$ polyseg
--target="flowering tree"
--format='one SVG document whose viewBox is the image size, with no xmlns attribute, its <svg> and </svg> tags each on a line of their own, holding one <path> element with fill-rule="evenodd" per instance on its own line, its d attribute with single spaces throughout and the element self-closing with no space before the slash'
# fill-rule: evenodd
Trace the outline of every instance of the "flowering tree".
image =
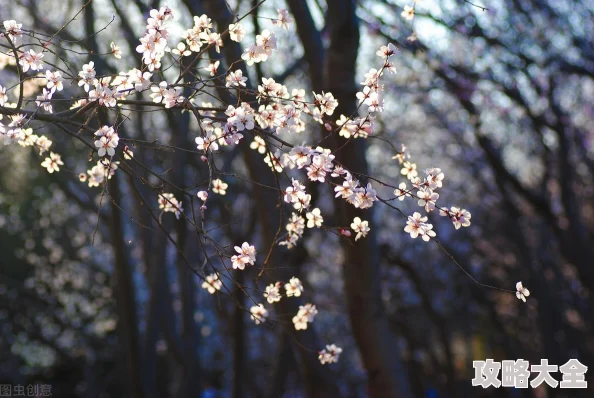
<svg viewBox="0 0 594 398">
<path fill-rule="evenodd" d="M 98 26 L 95 3 L 87 2 L 58 29 L 30 10 L 35 29 L 12 19 L 4 20 L 1 46 L 6 75 L 0 86 L 0 131 L 7 145 L 29 147 L 42 166 L 80 207 L 95 211 L 94 229 L 85 232 L 93 245 L 100 234 L 110 240 L 119 344 L 124 348 L 130 396 L 156 395 L 157 344 L 162 334 L 182 371 L 178 395 L 188 396 L 199 388 L 199 334 L 196 323 L 198 285 L 210 295 L 227 297 L 232 304 L 234 395 L 242 396 L 246 351 L 245 315 L 256 325 L 280 331 L 295 350 L 309 397 L 338 395 L 340 387 L 326 365 L 336 363 L 345 352 L 340 341 L 323 339 L 314 326 L 321 312 L 303 280 L 301 265 L 313 257 L 303 242 L 309 237 L 340 245 L 344 295 L 352 333 L 366 373 L 370 396 L 409 396 L 409 390 L 382 297 L 380 254 L 373 211 L 377 206 L 402 215 L 397 232 L 425 244 L 435 243 L 447 256 L 429 216 L 458 229 L 472 225 L 468 209 L 441 204 L 440 194 L 448 185 L 444 170 L 428 163 L 422 173 L 404 144 L 396 145 L 377 132 L 386 97 L 384 84 L 395 76 L 398 47 L 386 42 L 374 49 L 373 67 L 359 84 L 354 78 L 360 35 L 354 2 L 328 0 L 327 46 L 310 10 L 300 2 L 288 0 L 288 7 L 266 16 L 256 2 L 243 12 L 232 13 L 223 1 L 188 2 L 184 4 L 194 17 L 175 19 L 179 12 L 164 5 L 150 10 L 140 1 L 135 6 L 146 15 L 144 31 L 137 33 L 118 2 L 112 1 L 124 39 L 101 41 L 110 34 L 111 22 Z M 278 56 L 293 24 L 303 48 L 309 86 L 283 83 L 285 76 L 263 68 Z M 400 179 L 374 177 L 366 158 L 366 140 L 382 142 L 381 157 L 400 169 Z M 143 305 L 145 318 L 140 328 L 138 286 L 132 267 L 141 262 L 149 297 Z M 512 293 L 524 302 L 531 292 L 520 283 L 512 291 L 479 283 L 451 254 L 453 260 L 478 286 Z M 68 30 L 80 19 L 84 22 L 84 38 L 72 37 Z M 172 292 L 166 263 L 174 266 L 178 292 Z M 415 8 L 407 7 L 401 17 L 413 21 Z M 402 201 L 412 202 L 414 210 L 408 213 L 399 208 Z M 114 327 L 112 318 L 103 320 L 105 330 Z M 245 28 L 250 20 L 254 35 L 248 35 Z M 271 382 L 270 396 L 280 396 Z"/>
</svg>

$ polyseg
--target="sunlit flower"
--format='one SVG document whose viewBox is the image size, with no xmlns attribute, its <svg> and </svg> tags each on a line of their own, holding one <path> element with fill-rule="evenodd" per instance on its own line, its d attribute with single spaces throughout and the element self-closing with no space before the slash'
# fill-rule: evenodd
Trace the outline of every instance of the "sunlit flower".
<svg viewBox="0 0 594 398">
<path fill-rule="evenodd" d="M 159 204 L 159 208 L 165 212 L 173 212 L 178 220 L 183 210 L 182 206 L 182 202 L 177 200 L 172 193 L 163 193 L 159 195 L 158 200 Z"/>
<path fill-rule="evenodd" d="M 228 188 L 228 184 L 219 179 L 216 179 L 212 181 L 212 191 L 217 194 L 221 195 L 225 195 L 226 193 L 226 189 Z"/>
<path fill-rule="evenodd" d="M 278 302 L 281 300 L 281 296 L 280 291 L 281 286 L 280 282 L 276 282 L 278 283 L 268 285 L 265 289 L 264 298 L 266 298 L 268 302 L 268 303 L 272 304 L 273 303 Z"/>
<path fill-rule="evenodd" d="M 306 218 L 308 219 L 307 224 L 307 228 L 321 227 L 321 226 L 323 222 L 323 218 L 321 215 L 320 209 L 316 208 L 306 214 Z"/>
<path fill-rule="evenodd" d="M 405 4 L 404 9 L 401 14 L 401 16 L 405 19 L 410 21 L 413 20 L 415 15 L 415 11 L 414 7 L 413 7 L 406 5 Z"/>
<path fill-rule="evenodd" d="M 523 285 L 521 281 L 519 282 L 517 282 L 516 287 L 517 292 L 516 293 L 516 297 L 524 302 L 526 302 L 526 297 L 530 296 L 530 292 L 527 288 L 523 287 Z"/>
<path fill-rule="evenodd" d="M 256 258 L 256 252 L 255 247 L 251 245 L 247 242 L 244 242 L 241 247 L 235 245 L 234 250 L 239 254 L 231 256 L 232 265 L 233 269 L 237 269 L 244 270 L 246 264 L 254 265 Z"/>
<path fill-rule="evenodd" d="M 290 17 L 289 12 L 285 9 L 278 9 L 278 18 L 272 21 L 273 24 L 278 26 L 286 30 L 288 30 L 289 26 L 293 21 L 293 17 Z"/>
<path fill-rule="evenodd" d="M 241 42 L 243 39 L 245 35 L 245 30 L 239 21 L 238 23 L 232 24 L 229 25 L 229 31 L 230 39 L 233 41 L 237 42 Z"/>
<path fill-rule="evenodd" d="M 215 75 L 220 64 L 220 61 L 216 61 L 213 63 L 211 63 L 206 67 L 203 69 L 206 70 L 209 72 L 210 76 L 215 76 Z"/>
<path fill-rule="evenodd" d="M 205 280 L 202 284 L 201 287 L 207 290 L 210 294 L 214 294 L 216 291 L 220 290 L 222 286 L 222 282 L 219 278 L 218 274 L 214 273 L 207 276 L 206 276 Z"/>
<path fill-rule="evenodd" d="M 230 87 L 234 86 L 237 87 L 241 86 L 245 87 L 247 83 L 245 83 L 248 79 L 249 78 L 243 76 L 243 73 L 241 69 L 239 69 L 234 72 L 230 72 L 227 76 L 226 79 L 226 87 Z"/>
<path fill-rule="evenodd" d="M 301 282 L 298 278 L 294 277 L 292 277 L 289 282 L 285 284 L 286 293 L 287 297 L 296 296 L 294 297 L 299 297 L 303 291 L 303 286 Z"/>
<path fill-rule="evenodd" d="M 251 318 L 257 325 L 265 322 L 267 317 L 268 317 L 268 311 L 264 308 L 263 304 L 258 304 L 257 306 L 253 306 L 250 308 Z"/>
<path fill-rule="evenodd" d="M 319 352 L 319 357 L 318 357 L 320 361 L 323 365 L 327 363 L 334 363 L 338 362 L 339 357 L 343 349 L 333 344 L 331 345 L 327 345 L 325 349 Z"/>
<path fill-rule="evenodd" d="M 61 155 L 51 152 L 50 151 L 49 157 L 46 157 L 44 161 L 40 165 L 48 170 L 47 171 L 51 174 L 55 171 L 60 171 L 59 166 L 64 165 L 64 164 L 61 159 Z"/>
<path fill-rule="evenodd" d="M 121 48 L 118 46 L 113 42 L 111 42 L 110 46 L 111 50 L 111 54 L 117 59 L 121 59 L 122 53 Z"/>
<path fill-rule="evenodd" d="M 351 223 L 351 229 L 353 229 L 353 231 L 357 233 L 356 238 L 355 236 L 355 241 L 362 237 L 366 237 L 370 230 L 369 226 L 368 225 L 368 221 L 362 221 L 360 217 L 355 217 L 353 221 L 353 223 Z"/>
<path fill-rule="evenodd" d="M 204 202 L 207 200 L 208 196 L 208 192 L 204 191 L 199 191 L 196 196 Z"/>
</svg>

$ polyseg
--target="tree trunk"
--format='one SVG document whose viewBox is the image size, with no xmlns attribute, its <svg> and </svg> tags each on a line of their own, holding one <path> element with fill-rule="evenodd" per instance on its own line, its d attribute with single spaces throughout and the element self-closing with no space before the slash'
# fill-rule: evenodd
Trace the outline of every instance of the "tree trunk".
<svg viewBox="0 0 594 398">
<path fill-rule="evenodd" d="M 381 298 L 381 290 L 378 249 L 376 241 L 375 229 L 371 226 L 371 231 L 366 238 L 359 241 L 354 245 L 345 243 L 343 247 L 344 253 L 343 274 L 347 303 L 351 326 L 368 376 L 368 389 L 371 397 L 409 397 L 410 393 L 395 338 L 392 334 Z M 335 113 L 349 115 L 357 111 L 355 75 L 359 43 L 359 24 L 353 0 L 328 0 L 330 45 L 327 51 L 325 68 L 326 80 L 326 91 L 331 92 L 338 101 L 339 105 Z M 368 168 L 365 156 L 365 145 L 363 140 L 354 140 L 343 146 L 343 140 L 336 138 L 336 148 L 342 148 L 335 153 L 337 160 L 349 170 L 367 175 Z M 373 222 L 373 209 L 362 211 L 341 200 L 338 205 L 338 224 L 348 228 L 355 216 Z"/>
</svg>

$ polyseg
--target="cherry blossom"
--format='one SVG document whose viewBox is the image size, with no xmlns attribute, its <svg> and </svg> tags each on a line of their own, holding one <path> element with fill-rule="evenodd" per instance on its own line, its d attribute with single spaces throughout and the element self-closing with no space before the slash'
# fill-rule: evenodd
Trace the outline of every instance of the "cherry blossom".
<svg viewBox="0 0 594 398">
<path fill-rule="evenodd" d="M 430 189 L 434 190 L 443 186 L 444 172 L 443 174 L 440 168 L 430 168 L 425 170 L 426 177 L 425 179 L 428 184 Z"/>
<path fill-rule="evenodd" d="M 232 265 L 233 269 L 237 269 L 244 270 L 246 264 L 254 265 L 256 258 L 256 252 L 255 247 L 251 245 L 247 242 L 244 242 L 241 247 L 235 246 L 234 248 L 238 255 L 234 255 L 231 257 Z"/>
<path fill-rule="evenodd" d="M 425 241 L 429 241 L 431 237 L 435 237 L 436 235 L 432 228 L 433 228 L 432 224 L 425 223 L 428 218 L 423 216 L 420 213 L 416 212 L 413 215 L 408 217 L 407 225 L 405 226 L 404 231 L 410 234 L 411 238 L 417 238 L 419 235 Z"/>
<path fill-rule="evenodd" d="M 267 28 L 261 32 L 261 34 L 256 36 L 256 43 L 259 48 L 260 46 L 262 61 L 266 61 L 271 54 L 273 49 L 274 51 L 277 47 L 277 40 L 275 34 L 269 30 Z"/>
<path fill-rule="evenodd" d="M 243 96 L 248 78 L 241 69 L 224 71 L 226 91 L 237 96 L 233 103 L 196 105 L 203 93 L 214 88 L 217 79 L 203 79 L 207 71 L 211 77 L 216 76 L 221 62 L 209 60 L 209 49 L 219 52 L 224 43 L 221 34 L 214 31 L 212 20 L 206 15 L 194 16 L 192 28 L 183 31 L 182 41 L 170 50 L 168 41 L 172 36 L 165 23 L 173 18 L 172 10 L 166 6 L 149 12 L 145 31 L 135 51 L 143 58 L 139 68 L 97 77 L 93 61 L 83 65 L 77 76 L 68 75 L 65 69 L 40 73 L 24 80 L 34 86 L 37 107 L 52 113 L 52 95 L 64 89 L 63 80 L 74 80 L 87 93 L 73 105 L 73 109 L 86 105 L 122 108 L 99 111 L 115 117 L 110 123 L 119 126 L 127 116 L 126 104 L 150 105 L 155 111 L 178 107 L 181 114 L 195 114 L 201 133 L 195 140 L 197 149 L 203 152 L 194 157 L 198 165 L 217 175 L 229 175 L 215 163 L 222 147 L 239 144 L 244 135 L 254 138 L 249 147 L 264 156 L 254 155 L 270 167 L 280 187 L 290 183 L 280 194 L 289 207 L 282 204 L 282 222 L 286 222 L 285 231 L 280 228 L 273 243 L 293 249 L 303 237 L 305 228 L 322 228 L 324 221 L 320 208 L 312 208 L 312 198 L 301 181 L 307 177 L 307 183 L 327 183 L 334 188 L 335 199 L 342 200 L 359 209 L 371 208 L 380 198 L 369 180 L 378 181 L 366 176 L 362 183 L 354 177 L 363 176 L 338 164 L 334 151 L 317 145 L 324 145 L 325 139 L 312 146 L 294 137 L 313 122 L 321 124 L 330 139 L 337 125 L 340 138 L 374 138 L 374 126 L 384 121 L 378 113 L 383 111 L 385 94 L 382 79 L 385 70 L 395 72 L 393 57 L 399 49 L 390 42 L 375 53 L 383 63 L 365 73 L 361 91 L 354 93 L 361 107 L 361 113 L 332 117 L 339 103 L 331 92 L 313 93 L 313 101 L 307 101 L 305 89 L 288 87 L 264 76 L 252 101 Z M 405 181 L 399 184 L 391 200 L 414 197 L 427 213 L 439 208 L 441 216 L 448 216 L 456 229 L 470 225 L 471 213 L 458 207 L 437 207 L 438 189 L 443 187 L 444 174 L 440 168 L 427 168 L 423 180 L 418 176 L 417 165 L 411 161 L 405 145 L 393 158 L 398 160 L 400 172 L 413 185 L 410 191 Z M 114 127 L 105 125 L 95 131 L 93 142 L 100 158 L 96 165 L 77 176 L 90 187 L 98 187 L 108 181 L 120 166 L 114 158 L 120 138 Z M 0 123 L 0 134 L 4 136 L 5 144 L 16 142 L 23 146 L 35 146 L 43 155 L 53 143 L 46 137 L 32 134 L 39 131 L 36 124 L 50 116 L 28 110 L 12 117 L 9 126 Z M 266 61 L 278 47 L 276 33 L 264 28 L 255 38 L 255 42 L 247 45 L 241 57 L 247 65 Z M 246 265 L 255 265 L 257 254 L 254 245 L 244 242 L 232 251 L 217 250 L 219 255 L 230 259 L 232 269 L 245 270 Z M 421 237 L 426 242 L 437 235 L 427 217 L 416 212 L 408 217 L 403 230 L 413 238 Z M 42 45 L 43 51 L 17 49 L 21 54 L 18 60 L 23 72 L 43 70 L 44 52 L 49 51 Z M 301 305 L 292 320 L 296 330 L 306 330 L 319 312 L 314 304 Z M 162 213 L 172 212 L 178 220 L 183 212 L 182 203 L 171 193 L 158 191 L 157 202 Z M 321 364 L 337 362 L 343 349 L 332 344 L 318 353 Z M 281 301 L 283 282 L 266 285 L 263 296 L 268 304 Z M 350 225 L 356 242 L 370 233 L 369 222 L 355 217 Z M 206 276 L 201 286 L 212 295 L 224 286 L 218 272 Z M 304 289 L 301 281 L 293 276 L 284 286 L 286 297 L 300 297 Z M 41 164 L 51 174 L 64 164 L 59 154 L 50 152 Z M 267 18 L 276 26 L 288 30 L 293 19 L 286 9 L 278 9 L 278 18 Z M 23 35 L 21 24 L 4 20 L 5 34 L 15 42 Z M 263 303 L 250 307 L 251 318 L 257 324 L 265 322 L 269 314 Z M 246 33 L 240 21 L 229 25 L 229 39 L 241 43 Z M 191 75 L 183 72 L 182 57 L 189 57 L 193 67 L 204 71 L 194 82 Z M 226 195 L 228 184 L 217 178 L 209 183 L 214 194 Z M 525 302 L 530 292 L 518 281 L 516 297 Z M 5 87 L 0 86 L 0 106 L 17 106 L 10 103 Z M 415 7 L 405 6 L 401 16 L 411 21 L 415 15 Z M 117 60 L 122 58 L 121 48 L 111 41 L 110 52 Z M 150 96 L 152 104 L 141 101 L 125 101 L 130 93 L 139 98 Z M 352 234 L 347 228 L 334 227 L 339 236 L 350 238 Z M 207 202 L 209 189 L 196 193 L 201 202 Z M 140 141 L 133 135 L 121 139 L 133 146 Z M 79 134 L 85 140 L 86 129 L 97 124 L 93 121 L 84 125 Z M 133 160 L 133 152 L 125 145 L 123 159 Z M 130 173 L 132 162 L 123 162 L 123 171 Z M 168 183 L 157 185 L 150 181 L 154 189 L 175 185 Z M 162 80 L 176 77 L 174 69 L 181 66 L 177 80 Z M 295 210 L 288 219 L 284 210 L 291 207 Z M 58 114 L 79 116 L 79 110 Z M 180 57 L 164 57 L 169 52 Z M 164 141 L 158 134 L 154 141 Z M 202 181 L 191 187 L 204 186 Z M 152 81 L 154 73 L 160 78 Z M 26 100 L 24 107 L 34 101 Z"/>
<path fill-rule="evenodd" d="M 230 39 L 233 41 L 237 42 L 241 42 L 243 39 L 245 35 L 245 30 L 242 25 L 239 22 L 234 24 L 230 24 L 228 29 L 229 31 Z"/>
<path fill-rule="evenodd" d="M 370 230 L 369 226 L 368 225 L 368 221 L 363 221 L 360 217 L 356 217 L 353 219 L 353 223 L 351 223 L 351 229 L 358 234 L 355 236 L 355 241 L 363 237 L 363 238 L 366 237 Z"/>
<path fill-rule="evenodd" d="M 216 179 L 212 181 L 212 189 L 214 193 L 221 195 L 225 195 L 226 193 L 226 189 L 228 188 L 228 184 L 219 179 Z"/>
<path fill-rule="evenodd" d="M 408 152 L 408 148 L 404 145 L 402 145 L 402 150 L 392 157 L 392 159 L 396 159 L 401 165 L 405 162 L 405 160 L 410 158 L 410 153 Z M 402 175 L 407 175 L 405 174 L 404 174 Z"/>
<path fill-rule="evenodd" d="M 63 80 L 62 73 L 59 71 L 55 71 L 55 72 L 47 70 L 46 72 L 47 88 L 53 92 L 57 90 L 58 91 L 62 91 L 63 89 Z"/>
<path fill-rule="evenodd" d="M 263 49 L 255 44 L 251 43 L 245 50 L 241 57 L 246 63 L 249 67 L 255 63 L 258 63 L 264 60 L 264 56 Z"/>
<path fill-rule="evenodd" d="M 418 199 L 419 197 L 418 204 L 420 206 L 424 206 L 426 212 L 430 212 L 435 209 L 435 204 L 439 197 L 439 194 L 438 194 L 427 187 L 422 187 L 417 193 Z"/>
<path fill-rule="evenodd" d="M 22 29 L 22 24 L 17 23 L 15 20 L 7 20 L 3 21 L 3 25 L 6 32 L 8 36 L 15 46 L 19 44 L 23 34 Z"/>
<path fill-rule="evenodd" d="M 121 59 L 122 53 L 121 48 L 113 42 L 110 43 L 111 54 L 117 59 Z"/>
<path fill-rule="evenodd" d="M 266 298 L 268 302 L 268 303 L 272 304 L 273 303 L 278 302 L 281 300 L 281 296 L 280 291 L 281 286 L 280 282 L 276 282 L 278 283 L 268 285 L 265 289 L 264 298 Z"/>
<path fill-rule="evenodd" d="M 190 56 L 192 53 L 183 42 L 179 42 L 176 48 L 171 50 L 171 53 L 184 57 Z"/>
<path fill-rule="evenodd" d="M 223 45 L 223 42 L 219 33 L 213 32 L 209 32 L 205 31 L 200 33 L 200 37 L 203 41 L 209 45 L 214 46 L 217 53 L 220 53 L 220 47 L 224 46 Z"/>
<path fill-rule="evenodd" d="M 266 151 L 266 143 L 264 139 L 259 136 L 254 136 L 254 141 L 250 144 L 250 148 L 256 150 L 261 154 L 264 154 Z"/>
<path fill-rule="evenodd" d="M 523 285 L 521 281 L 519 282 L 517 282 L 516 287 L 517 292 L 516 293 L 516 297 L 524 302 L 526 302 L 526 297 L 530 296 L 530 292 L 527 288 L 523 287 Z"/>
<path fill-rule="evenodd" d="M 405 161 L 401 170 L 401 174 L 405 176 L 406 176 L 407 179 L 411 180 L 416 177 L 417 177 L 418 174 L 417 169 L 417 165 L 414 163 L 407 161 Z"/>
<path fill-rule="evenodd" d="M 60 171 L 59 166 L 64 165 L 64 164 L 61 159 L 60 155 L 53 152 L 50 152 L 49 157 L 46 157 L 44 161 L 40 165 L 48 170 L 47 171 L 51 174 L 55 171 Z"/>
<path fill-rule="evenodd" d="M 39 149 L 39 154 L 41 155 L 47 151 L 48 151 L 52 144 L 52 141 L 47 138 L 47 137 L 42 135 L 37 138 L 35 142 L 35 146 Z"/>
<path fill-rule="evenodd" d="M 6 87 L 4 87 L 0 85 L 0 106 L 5 106 L 8 101 L 8 97 L 6 93 Z"/>
<path fill-rule="evenodd" d="M 43 88 L 42 95 L 38 95 L 36 99 L 36 105 L 41 107 L 46 111 L 50 113 L 54 112 L 53 111 L 51 100 L 52 99 L 53 91 L 45 88 Z"/>
<path fill-rule="evenodd" d="M 323 114 L 332 115 L 334 111 L 338 105 L 338 102 L 331 93 L 326 93 L 322 92 L 321 94 L 317 94 L 314 92 L 315 101 L 315 105 L 319 107 L 319 111 Z"/>
<path fill-rule="evenodd" d="M 208 192 L 204 191 L 200 191 L 197 193 L 197 197 L 204 202 L 207 200 L 208 196 Z"/>
<path fill-rule="evenodd" d="M 98 149 L 98 154 L 101 158 L 106 155 L 110 156 L 114 156 L 115 152 L 115 148 L 118 146 L 119 140 L 119 136 L 112 127 L 104 126 L 95 132 L 95 136 L 99 138 L 93 143 Z"/>
<path fill-rule="evenodd" d="M 461 227 L 467 227 L 471 225 L 471 214 L 468 210 L 455 207 L 451 207 L 451 209 L 445 208 L 440 209 L 440 215 L 444 216 L 448 216 L 454 225 L 455 229 L 459 229 Z"/>
<path fill-rule="evenodd" d="M 118 169 L 119 161 L 114 161 L 110 159 L 105 158 L 101 158 L 103 159 L 98 160 L 97 165 L 98 167 L 102 167 L 106 173 L 108 179 L 111 179 L 112 176 L 115 175 L 115 171 Z"/>
<path fill-rule="evenodd" d="M 264 308 L 263 304 L 259 304 L 255 306 L 252 306 L 250 309 L 251 316 L 250 317 L 256 324 L 257 325 L 265 322 L 268 316 L 268 311 Z"/>
<path fill-rule="evenodd" d="M 225 127 L 228 129 L 233 128 L 239 131 L 248 130 L 252 130 L 255 126 L 254 121 L 254 117 L 251 109 L 247 103 L 243 103 L 242 106 L 236 108 L 231 105 L 229 105 L 225 113 L 228 117 L 227 122 L 229 126 Z"/>
<path fill-rule="evenodd" d="M 281 162 L 280 159 L 281 155 L 280 151 L 276 150 L 274 154 L 268 152 L 264 158 L 264 162 L 273 170 L 279 173 L 283 171 L 283 167 Z"/>
<path fill-rule="evenodd" d="M 296 330 L 306 330 L 307 328 L 308 323 L 308 319 L 305 315 L 300 312 L 298 312 L 292 319 L 292 321 Z"/>
<path fill-rule="evenodd" d="M 201 287 L 207 290 L 210 294 L 214 294 L 215 292 L 220 290 L 222 286 L 222 282 L 219 278 L 218 274 L 216 273 L 212 273 L 214 274 L 207 275 L 204 282 L 202 283 Z"/>
<path fill-rule="evenodd" d="M 134 84 L 134 89 L 138 92 L 144 91 L 150 86 L 151 82 L 152 73 L 148 72 L 143 72 L 137 69 L 133 69 L 130 74 L 131 75 L 131 79 Z"/>
<path fill-rule="evenodd" d="M 79 76 L 81 79 L 78 83 L 79 86 L 83 86 L 84 90 L 88 92 L 91 86 L 96 84 L 96 78 L 95 80 L 96 72 L 94 66 L 94 62 L 90 61 L 88 64 L 84 64 L 81 71 L 79 72 Z"/>
<path fill-rule="evenodd" d="M 148 70 L 151 72 L 161 67 L 161 59 L 169 49 L 167 45 L 167 39 L 169 32 L 166 27 L 165 22 L 173 18 L 173 14 L 171 10 L 168 6 L 163 6 L 158 10 L 154 9 L 150 11 L 150 17 L 147 19 L 146 32 L 144 36 L 140 38 L 140 42 L 135 51 L 142 54 L 142 62 L 146 65 Z"/>
<path fill-rule="evenodd" d="M 296 277 L 292 277 L 289 282 L 285 284 L 286 293 L 287 297 L 299 297 L 303 291 L 303 286 L 300 280 Z"/>
<path fill-rule="evenodd" d="M 167 86 L 168 86 L 166 81 L 162 81 L 155 87 L 151 87 L 151 92 L 150 97 L 154 100 L 152 101 L 156 103 L 160 103 L 163 101 L 165 92 L 167 90 Z"/>
<path fill-rule="evenodd" d="M 398 188 L 394 190 L 394 195 L 401 201 L 403 201 L 406 197 L 410 197 L 411 196 L 408 190 L 407 191 L 407 186 L 405 182 L 401 182 L 403 183 L 400 183 Z"/>
<path fill-rule="evenodd" d="M 288 30 L 290 24 L 294 22 L 293 21 L 292 17 L 290 17 L 289 12 L 285 9 L 278 9 L 278 17 L 277 19 L 272 21 L 274 25 L 276 25 L 286 30 Z"/>
<path fill-rule="evenodd" d="M 173 87 L 163 91 L 163 102 L 166 109 L 171 108 L 184 101 L 184 97 L 181 94 L 182 89 L 179 87 Z"/>
<path fill-rule="evenodd" d="M 320 208 L 316 208 L 306 214 L 307 222 L 307 226 L 308 228 L 321 227 L 321 226 L 323 222 L 323 218 L 321 215 Z"/>
<path fill-rule="evenodd" d="M 375 54 L 385 59 L 387 59 L 394 55 L 398 50 L 391 42 L 386 46 L 382 46 Z"/>
<path fill-rule="evenodd" d="M 105 181 L 106 177 L 106 172 L 104 168 L 96 165 L 96 166 L 87 171 L 88 176 L 89 174 L 88 182 L 88 186 L 91 187 L 97 187 Z"/>
<path fill-rule="evenodd" d="M 413 7 L 406 5 L 405 4 L 404 9 L 401 14 L 401 16 L 405 19 L 410 21 L 414 19 L 415 13 L 414 7 Z"/>
<path fill-rule="evenodd" d="M 327 345 L 325 349 L 319 352 L 319 356 L 318 357 L 322 365 L 329 363 L 334 363 L 338 362 L 339 357 L 342 352 L 342 348 L 339 347 L 333 344 Z"/>
<path fill-rule="evenodd" d="M 315 305 L 309 303 L 304 306 L 300 306 L 298 312 L 292 319 L 292 321 L 296 330 L 303 330 L 307 329 L 307 325 L 313 321 L 318 312 Z"/>
<path fill-rule="evenodd" d="M 243 73 L 241 69 L 239 69 L 234 72 L 231 72 L 227 75 L 226 80 L 226 87 L 230 87 L 234 86 L 238 87 L 241 86 L 245 87 L 247 83 L 245 83 L 248 79 L 249 78 L 243 76 Z"/>
<path fill-rule="evenodd" d="M 159 208 L 165 212 L 173 212 L 178 220 L 183 210 L 182 207 L 182 202 L 177 200 L 172 193 L 161 193 L 158 198 Z"/>
<path fill-rule="evenodd" d="M 30 69 L 36 71 L 43 69 L 44 66 L 42 62 L 42 58 L 44 57 L 44 53 L 36 53 L 33 49 L 29 49 L 29 50 L 22 53 L 19 58 L 19 63 L 22 67 L 22 71 L 26 72 Z"/>
<path fill-rule="evenodd" d="M 125 145 L 123 151 L 125 161 L 126 160 L 131 160 L 134 156 L 134 154 L 127 145 Z"/>
<path fill-rule="evenodd" d="M 203 69 L 206 70 L 209 72 L 210 76 L 215 76 L 218 68 L 220 64 L 220 60 L 219 62 L 218 60 L 213 63 L 211 63 L 206 67 Z"/>
<path fill-rule="evenodd" d="M 291 217 L 289 221 L 286 225 L 287 236 L 284 240 L 279 243 L 279 245 L 283 245 L 290 249 L 295 246 L 300 237 L 302 236 L 305 228 L 305 219 L 296 213 L 292 213 Z"/>
</svg>

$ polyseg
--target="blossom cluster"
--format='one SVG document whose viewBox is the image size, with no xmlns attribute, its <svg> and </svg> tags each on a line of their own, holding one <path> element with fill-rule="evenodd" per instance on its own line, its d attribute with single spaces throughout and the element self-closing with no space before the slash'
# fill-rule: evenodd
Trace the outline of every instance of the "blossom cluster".
<svg viewBox="0 0 594 398">
<path fill-rule="evenodd" d="M 470 226 L 471 213 L 468 210 L 456 207 L 438 207 L 437 202 L 439 195 L 436 190 L 443 187 L 444 174 L 440 168 L 429 168 L 424 171 L 425 176 L 422 180 L 418 175 L 417 165 L 409 160 L 410 156 L 406 147 L 402 145 L 402 150 L 392 158 L 397 159 L 401 166 L 401 174 L 408 179 L 412 186 L 409 190 L 406 182 L 401 182 L 398 187 L 394 191 L 395 199 L 402 201 L 408 197 L 413 197 L 417 199 L 417 204 L 422 207 L 428 213 L 439 208 L 439 215 L 449 217 L 456 229 Z M 413 216 L 409 216 L 404 230 L 413 238 L 420 236 L 423 240 L 427 241 L 436 236 L 433 225 L 427 222 L 427 218 L 416 211 Z"/>
<path fill-rule="evenodd" d="M 97 139 L 94 144 L 98 149 L 98 153 L 99 157 L 108 156 L 112 157 L 115 153 L 115 149 L 118 145 L 119 141 L 119 137 L 112 126 L 103 126 L 94 133 Z"/>
<path fill-rule="evenodd" d="M 338 362 L 339 357 L 342 352 L 342 348 L 335 346 L 337 345 L 331 344 L 333 345 L 327 345 L 325 349 L 319 352 L 319 359 L 322 364 L 330 363 L 334 363 Z"/>
<path fill-rule="evenodd" d="M 255 247 L 251 245 L 247 242 L 244 242 L 241 247 L 237 246 L 233 247 L 238 254 L 231 257 L 232 265 L 233 269 L 237 269 L 244 270 L 246 264 L 254 265 L 256 258 L 256 252 Z"/>
<path fill-rule="evenodd" d="M 296 330 L 303 330 L 307 329 L 308 324 L 314 321 L 314 317 L 319 313 L 314 304 L 308 304 L 299 307 L 299 311 L 292 319 L 292 321 Z"/>
<path fill-rule="evenodd" d="M 271 56 L 273 50 L 277 49 L 277 40 L 275 34 L 271 31 L 266 29 L 256 36 L 256 43 L 252 43 L 247 47 L 242 55 L 242 59 L 246 62 L 246 64 L 251 66 L 255 63 L 264 62 Z M 241 41 L 239 34 L 236 41 Z M 237 27 L 235 25 L 233 31 L 237 31 Z"/>
<path fill-rule="evenodd" d="M 21 114 L 9 116 L 10 122 L 6 126 L 0 121 L 0 136 L 2 136 L 4 141 L 4 145 L 8 145 L 12 143 L 16 143 L 23 147 L 34 147 L 38 149 L 40 156 L 51 149 L 52 143 L 46 136 L 34 134 L 32 128 L 26 127 L 27 121 L 26 116 Z M 58 153 L 50 152 L 49 156 L 44 159 L 40 164 L 51 174 L 60 170 L 60 166 L 64 165 L 60 155 Z M 0 87 L 0 106 L 7 105 L 7 98 L 2 98 L 5 94 L 4 88 Z"/>
<path fill-rule="evenodd" d="M 167 40 L 169 33 L 166 26 L 166 22 L 174 17 L 172 11 L 168 6 L 163 6 L 158 10 L 154 9 L 150 11 L 150 16 L 147 20 L 146 31 L 145 35 L 140 39 L 140 43 L 135 50 L 142 55 L 142 61 L 151 72 L 161 67 L 161 60 L 168 48 L 167 44 Z"/>
<path fill-rule="evenodd" d="M 104 157 L 97 162 L 98 163 L 85 173 L 79 173 L 79 180 L 82 182 L 88 182 L 88 187 L 97 187 L 104 183 L 107 180 L 111 179 L 117 169 L 120 162 L 109 159 Z M 166 211 L 172 211 L 171 209 Z M 166 207 L 169 209 L 171 207 Z"/>
</svg>

